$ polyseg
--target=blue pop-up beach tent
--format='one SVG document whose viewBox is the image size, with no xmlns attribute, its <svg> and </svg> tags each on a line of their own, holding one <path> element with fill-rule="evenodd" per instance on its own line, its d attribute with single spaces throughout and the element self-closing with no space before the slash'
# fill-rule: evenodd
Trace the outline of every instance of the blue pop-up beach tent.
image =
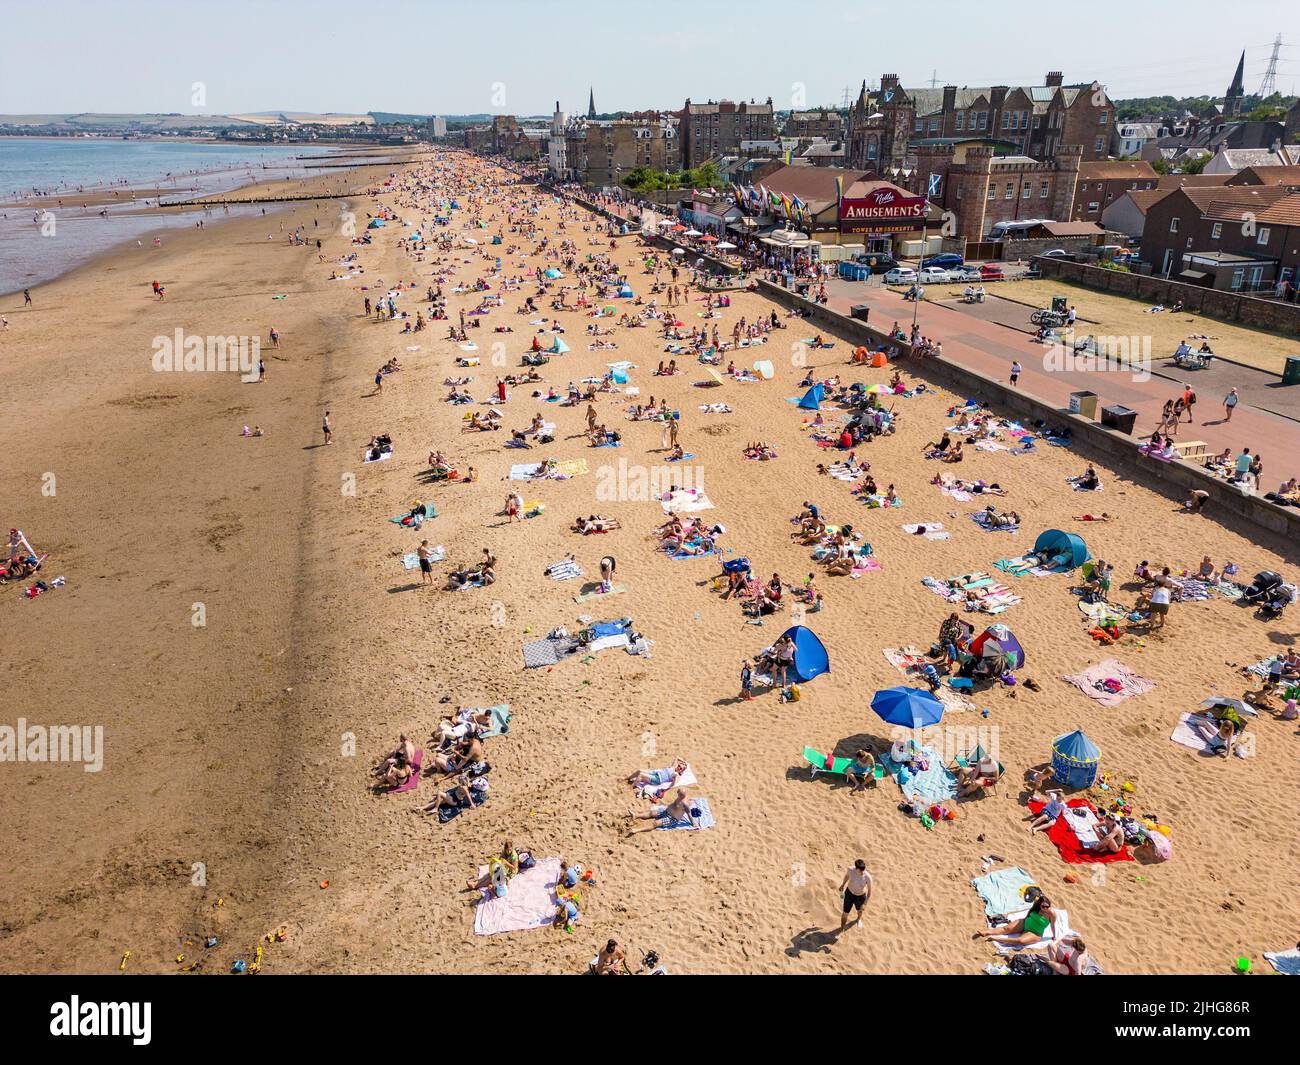
<svg viewBox="0 0 1300 1065">
<path fill-rule="evenodd" d="M 1075 534 L 1053 529 L 1042 532 L 1035 542 L 1033 552 L 1043 558 L 1050 566 L 1063 569 L 1073 569 L 1088 561 L 1091 556 L 1082 538 Z"/>
<path fill-rule="evenodd" d="M 820 404 L 824 395 L 824 387 L 820 382 L 810 387 L 798 404 L 801 409 L 820 410 Z"/>
<path fill-rule="evenodd" d="M 1100 758 L 1100 750 L 1080 729 L 1054 739 L 1052 747 L 1052 764 L 1055 780 L 1064 787 L 1075 789 L 1090 787 L 1095 781 Z"/>
<path fill-rule="evenodd" d="M 823 673 L 830 671 L 828 654 L 820 639 L 809 629 L 803 626 L 792 626 L 782 635 L 793 638 L 795 647 L 794 666 L 795 678 L 800 682 L 806 682 Z"/>
<path fill-rule="evenodd" d="M 570 350 L 569 346 L 558 335 L 555 336 L 552 345 L 547 350 L 548 353 L 555 354 L 563 354 Z"/>
</svg>

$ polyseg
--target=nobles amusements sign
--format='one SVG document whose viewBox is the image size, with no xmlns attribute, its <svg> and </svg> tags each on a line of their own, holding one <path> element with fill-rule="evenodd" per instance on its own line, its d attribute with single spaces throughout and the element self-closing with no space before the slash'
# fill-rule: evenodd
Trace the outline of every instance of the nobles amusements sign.
<svg viewBox="0 0 1300 1065">
<path fill-rule="evenodd" d="M 839 219 L 842 232 L 889 231 L 917 229 L 925 216 L 927 200 L 924 196 L 912 196 L 897 188 L 878 188 L 862 197 L 840 199 Z"/>
</svg>

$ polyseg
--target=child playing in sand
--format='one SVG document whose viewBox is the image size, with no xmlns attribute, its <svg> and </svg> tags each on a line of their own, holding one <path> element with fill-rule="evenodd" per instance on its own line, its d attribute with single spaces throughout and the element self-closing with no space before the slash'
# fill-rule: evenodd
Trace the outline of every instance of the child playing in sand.
<svg viewBox="0 0 1300 1065">
<path fill-rule="evenodd" d="M 753 672 L 752 663 L 748 660 L 742 661 L 741 676 L 741 697 L 746 701 L 751 701 L 753 697 L 752 693 L 753 681 Z"/>
</svg>

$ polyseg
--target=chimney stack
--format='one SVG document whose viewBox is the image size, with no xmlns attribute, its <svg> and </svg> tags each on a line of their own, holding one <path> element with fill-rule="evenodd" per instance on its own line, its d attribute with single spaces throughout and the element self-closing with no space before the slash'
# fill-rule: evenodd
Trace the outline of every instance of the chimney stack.
<svg viewBox="0 0 1300 1065">
<path fill-rule="evenodd" d="M 943 92 L 943 112 L 952 112 L 955 108 L 955 98 L 957 86 L 945 86 Z"/>
<path fill-rule="evenodd" d="M 898 87 L 899 83 L 899 76 L 896 74 L 882 74 L 881 78 L 880 85 L 882 91 Z"/>
<path fill-rule="evenodd" d="M 1047 73 L 1045 83 L 1047 87 L 1060 87 L 1063 83 L 1063 72 L 1057 71 L 1052 71 Z"/>
</svg>

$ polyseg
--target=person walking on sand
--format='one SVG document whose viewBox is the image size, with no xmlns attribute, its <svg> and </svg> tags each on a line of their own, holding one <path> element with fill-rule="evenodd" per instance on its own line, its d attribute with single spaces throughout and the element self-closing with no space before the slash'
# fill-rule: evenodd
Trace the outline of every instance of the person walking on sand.
<svg viewBox="0 0 1300 1065">
<path fill-rule="evenodd" d="M 1229 422 L 1236 407 L 1239 401 L 1238 391 L 1235 387 L 1230 389 L 1223 402 L 1225 412 L 1224 421 Z"/>
<path fill-rule="evenodd" d="M 850 910 L 857 910 L 853 925 L 860 926 L 863 908 L 870 898 L 873 885 L 873 879 L 867 870 L 865 861 L 860 858 L 855 861 L 853 866 L 847 870 L 840 886 L 842 894 L 842 911 L 840 929 L 841 933 L 847 928 L 849 921 Z"/>
<path fill-rule="evenodd" d="M 324 437 L 324 443 L 328 445 L 332 443 L 332 428 L 330 420 L 330 412 L 327 410 L 324 415 L 322 426 Z"/>
<path fill-rule="evenodd" d="M 376 371 L 374 379 L 376 393 L 382 393 L 383 370 L 381 369 Z"/>
<path fill-rule="evenodd" d="M 24 289 L 23 293 L 24 299 L 24 306 L 29 306 L 33 303 L 31 295 L 29 289 Z"/>
</svg>

